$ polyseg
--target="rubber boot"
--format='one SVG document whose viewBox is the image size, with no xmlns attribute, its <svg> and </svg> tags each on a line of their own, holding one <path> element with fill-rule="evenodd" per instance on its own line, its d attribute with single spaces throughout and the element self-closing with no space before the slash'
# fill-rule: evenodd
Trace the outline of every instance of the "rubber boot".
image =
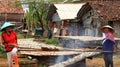
<svg viewBox="0 0 120 67">
<path fill-rule="evenodd" d="M 15 56 L 13 57 L 14 61 L 16 67 L 19 67 L 18 58 L 18 56 Z"/>
</svg>

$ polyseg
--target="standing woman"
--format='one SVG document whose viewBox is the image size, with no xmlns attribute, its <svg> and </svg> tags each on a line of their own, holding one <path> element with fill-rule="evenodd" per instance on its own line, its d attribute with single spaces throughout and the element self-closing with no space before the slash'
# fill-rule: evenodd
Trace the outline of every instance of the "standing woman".
<svg viewBox="0 0 120 67">
<path fill-rule="evenodd" d="M 103 31 L 104 37 L 102 45 L 103 43 L 103 51 L 105 52 L 103 52 L 105 64 L 105 67 L 113 67 L 113 52 L 116 52 L 117 50 L 115 43 L 114 36 L 113 37 L 114 30 L 111 26 L 108 25 L 104 26 L 101 28 L 102 33 Z"/>
<path fill-rule="evenodd" d="M 16 25 L 9 23 L 11 22 L 5 22 L 1 28 L 2 34 L 1 33 L 2 43 L 5 47 L 7 55 L 8 63 L 8 67 L 13 67 L 13 59 L 14 61 L 14 62 L 16 66 L 17 67 L 19 67 L 18 61 L 17 50 L 18 47 L 17 42 L 17 38 L 16 33 L 11 29 Z"/>
</svg>

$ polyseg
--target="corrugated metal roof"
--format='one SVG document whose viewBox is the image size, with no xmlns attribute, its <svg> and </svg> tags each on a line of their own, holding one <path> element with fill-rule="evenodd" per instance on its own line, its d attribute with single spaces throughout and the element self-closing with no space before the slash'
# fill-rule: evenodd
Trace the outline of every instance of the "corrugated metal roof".
<svg viewBox="0 0 120 67">
<path fill-rule="evenodd" d="M 53 5 L 57 8 L 57 12 L 61 20 L 70 19 L 74 19 L 78 16 L 77 15 L 78 12 L 85 3 L 81 3 L 77 4 L 55 4 Z"/>
</svg>

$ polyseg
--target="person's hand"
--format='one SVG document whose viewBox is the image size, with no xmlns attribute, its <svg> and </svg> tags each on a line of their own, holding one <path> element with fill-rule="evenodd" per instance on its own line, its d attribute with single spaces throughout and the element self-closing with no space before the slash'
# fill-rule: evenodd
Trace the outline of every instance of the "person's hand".
<svg viewBox="0 0 120 67">
<path fill-rule="evenodd" d="M 18 48 L 18 45 L 9 43 L 9 45 L 8 43 L 9 47 L 14 47 Z"/>
<path fill-rule="evenodd" d="M 14 45 L 10 43 L 9 42 L 8 47 L 14 47 Z"/>
<path fill-rule="evenodd" d="M 20 46 L 16 45 L 14 46 L 17 48 Z"/>
<path fill-rule="evenodd" d="M 113 52 L 116 53 L 117 53 L 117 45 L 114 45 L 114 49 Z"/>
<path fill-rule="evenodd" d="M 115 48 L 113 52 L 116 53 L 117 53 L 117 50 Z"/>
<path fill-rule="evenodd" d="M 19 46 L 17 44 L 13 44 L 14 47 L 18 48 Z"/>
</svg>

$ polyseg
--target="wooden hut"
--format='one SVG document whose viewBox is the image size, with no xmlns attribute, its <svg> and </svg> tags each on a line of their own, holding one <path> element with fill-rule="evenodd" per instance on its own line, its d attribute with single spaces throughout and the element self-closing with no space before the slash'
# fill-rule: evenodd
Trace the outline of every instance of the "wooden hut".
<svg viewBox="0 0 120 67">
<path fill-rule="evenodd" d="M 49 8 L 47 19 L 49 22 L 48 24 L 50 25 L 50 29 L 51 27 L 53 31 L 53 35 L 57 35 L 55 34 L 60 35 L 60 34 L 63 35 L 74 35 L 75 36 L 76 35 L 77 37 L 78 33 L 78 28 L 77 30 L 78 24 L 76 22 L 80 21 L 78 20 L 76 20 L 77 14 L 78 12 L 81 8 L 84 3 L 76 3 L 78 4 L 72 3 L 60 3 L 58 4 L 51 4 Z M 72 26 L 72 30 L 71 28 Z"/>
<path fill-rule="evenodd" d="M 1 0 L 0 3 L 0 22 L 6 22 L 6 21 L 18 24 L 21 24 L 22 22 L 22 20 L 24 16 L 24 12 L 20 2 L 19 1 L 9 0 Z"/>
<path fill-rule="evenodd" d="M 107 25 L 107 24 L 111 26 L 115 29 L 115 34 L 118 38 L 120 36 L 120 32 L 119 27 L 120 29 L 120 22 L 119 24 L 120 20 L 120 9 L 117 8 L 120 8 L 120 4 L 119 6 L 120 2 L 118 1 L 101 1 L 103 0 L 99 1 L 92 1 L 88 0 L 90 1 L 87 0 L 85 5 L 84 4 L 78 13 L 77 16 L 78 21 L 79 19 L 81 20 L 80 24 L 83 24 L 83 28 L 85 29 L 84 31 L 85 35 L 96 36 L 101 36 L 100 29 L 100 27 L 104 26 L 102 25 Z"/>
</svg>

